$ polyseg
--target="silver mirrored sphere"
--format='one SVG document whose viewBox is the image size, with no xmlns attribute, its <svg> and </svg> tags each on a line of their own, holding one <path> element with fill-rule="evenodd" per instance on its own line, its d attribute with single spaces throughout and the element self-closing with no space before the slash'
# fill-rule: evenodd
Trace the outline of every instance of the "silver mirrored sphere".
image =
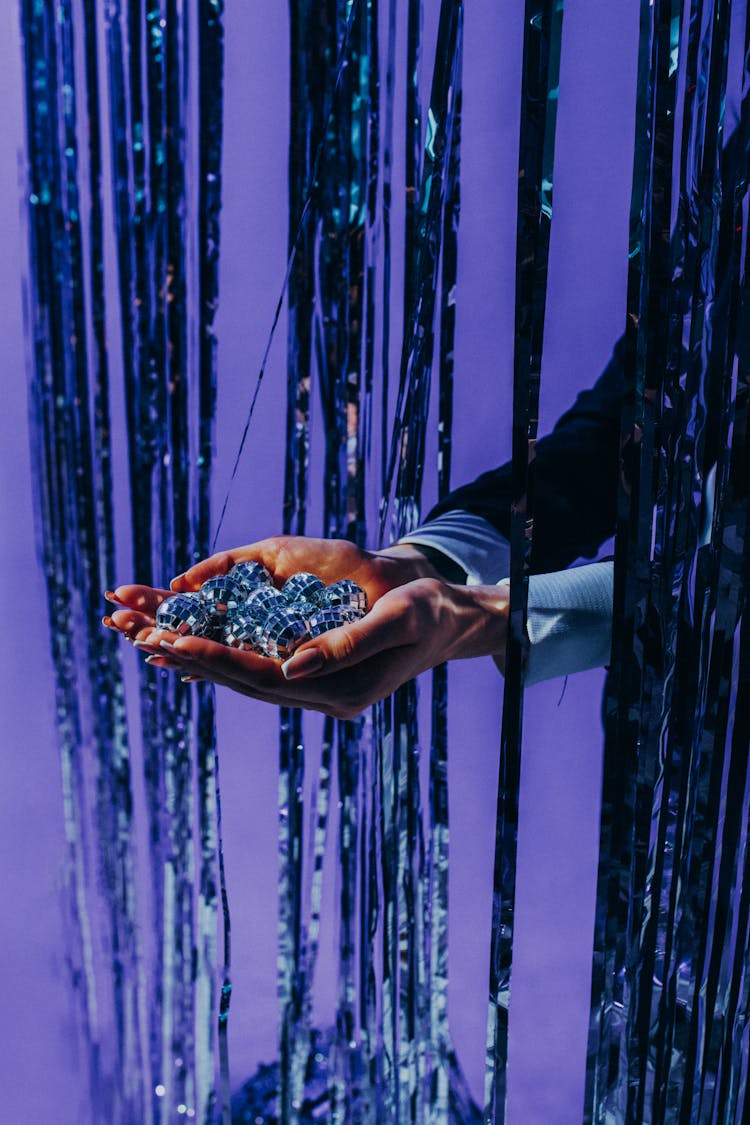
<svg viewBox="0 0 750 1125">
<path fill-rule="evenodd" d="M 339 607 L 330 607 L 322 606 L 308 619 L 308 630 L 312 638 L 356 620 L 359 614 Z"/>
<path fill-rule="evenodd" d="M 244 612 L 252 612 L 258 615 L 262 615 L 272 610 L 279 609 L 287 605 L 286 601 L 274 586 L 263 586 L 252 591 L 243 598 L 241 607 Z"/>
<path fill-rule="evenodd" d="M 199 594 L 201 602 L 215 624 L 237 609 L 245 597 L 241 585 L 228 575 L 211 577 L 201 587 Z"/>
<path fill-rule="evenodd" d="M 343 579 L 325 588 L 318 600 L 320 605 L 331 608 L 344 609 L 354 613 L 356 617 L 362 617 L 367 611 L 367 597 L 365 591 L 350 579 Z"/>
<path fill-rule="evenodd" d="M 229 570 L 229 576 L 239 583 L 243 590 L 247 593 L 264 586 L 273 586 L 272 576 L 267 568 L 257 561 L 245 561 L 236 564 Z"/>
<path fill-rule="evenodd" d="M 262 651 L 261 646 L 262 626 L 255 614 L 251 613 L 245 613 L 240 609 L 228 618 L 223 630 L 222 638 L 224 645 L 243 650 Z"/>
<path fill-rule="evenodd" d="M 308 625 L 306 620 L 290 608 L 286 607 L 270 612 L 261 627 L 260 646 L 269 656 L 279 659 L 288 659 L 299 645 L 309 638 Z"/>
<path fill-rule="evenodd" d="M 315 575 L 307 572 L 299 572 L 287 579 L 282 588 L 281 593 L 291 605 L 301 601 L 317 603 L 319 597 L 326 587 L 323 581 Z"/>
<path fill-rule="evenodd" d="M 168 630 L 183 635 L 205 636 L 211 632 L 211 621 L 209 615 L 196 594 L 179 593 L 168 597 L 161 603 L 157 609 L 155 617 L 157 628 Z"/>
<path fill-rule="evenodd" d="M 303 600 L 298 600 L 289 604 L 289 608 L 291 609 L 306 620 L 309 620 L 311 616 L 317 612 L 320 607 L 314 602 Z"/>
</svg>

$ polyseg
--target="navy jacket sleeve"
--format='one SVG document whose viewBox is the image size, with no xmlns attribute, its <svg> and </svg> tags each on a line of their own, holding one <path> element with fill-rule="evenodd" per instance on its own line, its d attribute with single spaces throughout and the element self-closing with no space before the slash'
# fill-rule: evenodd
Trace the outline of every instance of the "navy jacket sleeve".
<svg viewBox="0 0 750 1125">
<path fill-rule="evenodd" d="M 592 557 L 615 530 L 618 481 L 621 460 L 620 445 L 621 414 L 625 391 L 624 337 L 615 345 L 613 356 L 594 386 L 579 395 L 574 405 L 559 420 L 552 432 L 536 442 L 533 543 L 530 564 L 532 574 L 564 569 L 580 557 Z M 453 509 L 466 510 L 482 517 L 508 539 L 512 496 L 511 464 L 507 463 L 453 492 L 427 515 L 427 520 Z M 746 114 L 730 135 L 722 151 L 722 178 L 725 185 L 744 185 L 750 173 L 750 114 Z M 732 270 L 719 279 L 711 313 L 714 326 L 726 327 L 732 289 Z M 744 363 L 750 363 L 750 319 L 746 302 L 739 309 L 737 346 Z M 720 394 L 723 378 L 723 361 L 720 353 L 709 362 L 705 392 L 709 398 Z M 705 460 L 708 465 L 716 461 L 718 434 L 716 426 L 707 428 Z M 726 215 L 722 227 L 722 238 L 732 237 L 732 192 L 725 192 Z M 711 413 L 715 419 L 721 413 L 716 402 Z"/>
<path fill-rule="evenodd" d="M 578 558 L 594 556 L 600 546 L 615 530 L 621 413 L 624 391 L 624 340 L 619 340 L 607 366 L 593 387 L 579 394 L 574 405 L 560 418 L 552 432 L 537 442 L 535 463 L 534 528 L 531 567 L 532 573 L 544 573 L 565 568 Z M 448 510 L 459 509 L 480 515 L 508 538 L 512 489 L 511 464 L 507 464 L 481 475 L 473 482 L 454 491 L 428 513 L 427 521 Z"/>
</svg>

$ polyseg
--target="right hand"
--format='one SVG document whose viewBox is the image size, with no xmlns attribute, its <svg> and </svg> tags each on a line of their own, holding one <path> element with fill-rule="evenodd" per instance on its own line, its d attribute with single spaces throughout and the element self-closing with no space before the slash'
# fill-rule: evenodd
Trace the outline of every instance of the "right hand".
<svg viewBox="0 0 750 1125">
<path fill-rule="evenodd" d="M 155 616 L 158 606 L 170 593 L 197 591 L 208 578 L 225 574 L 237 563 L 243 561 L 259 561 L 269 570 L 277 587 L 295 572 L 306 571 L 315 574 L 327 584 L 349 577 L 366 591 L 370 608 L 390 590 L 422 578 L 440 578 L 438 572 L 418 549 L 407 544 L 397 545 L 380 552 L 367 551 L 346 540 L 331 540 L 290 536 L 276 536 L 252 544 L 220 552 L 198 563 L 172 580 L 170 591 L 139 585 L 118 586 L 111 600 L 121 607 L 104 621 L 133 641 L 146 641 L 155 626 Z"/>
<path fill-rule="evenodd" d="M 328 585 L 343 578 L 352 579 L 366 591 L 369 607 L 390 590 L 419 578 L 439 576 L 434 568 L 417 549 L 408 545 L 397 545 L 381 552 L 367 551 L 346 540 L 331 540 L 292 536 L 276 536 L 250 545 L 218 553 L 198 563 L 170 583 L 172 592 L 196 591 L 208 578 L 226 573 L 240 561 L 259 561 L 270 571 L 277 587 L 292 575 L 302 571 L 314 573 Z"/>
</svg>

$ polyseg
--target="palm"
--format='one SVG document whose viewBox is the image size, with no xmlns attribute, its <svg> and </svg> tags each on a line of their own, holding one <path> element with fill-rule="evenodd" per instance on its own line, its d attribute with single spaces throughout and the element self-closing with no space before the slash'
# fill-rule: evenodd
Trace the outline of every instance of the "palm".
<svg viewBox="0 0 750 1125">
<path fill-rule="evenodd" d="M 156 610 L 163 600 L 170 595 L 170 591 L 137 584 L 118 586 L 116 593 L 116 604 L 123 607 L 112 613 L 109 619 L 112 625 L 132 641 L 143 640 L 154 630 Z"/>
<path fill-rule="evenodd" d="M 236 563 L 244 561 L 260 561 L 269 571 L 278 587 L 289 577 L 301 571 L 313 572 L 328 584 L 343 578 L 353 579 L 366 591 L 371 606 L 385 594 L 415 577 L 412 566 L 400 558 L 364 551 L 349 541 L 279 536 L 220 553 L 200 562 L 172 581 L 170 591 L 136 584 L 119 586 L 116 592 L 116 602 L 121 607 L 108 618 L 112 625 L 133 641 L 145 641 L 155 627 L 155 617 L 158 606 L 170 593 L 195 591 L 210 577 L 227 573 Z"/>
<path fill-rule="evenodd" d="M 193 567 L 172 582 L 172 591 L 189 591 L 198 589 L 210 576 L 227 573 L 235 563 L 243 561 L 259 561 L 269 570 L 277 587 L 293 574 L 305 571 L 314 573 L 327 584 L 345 578 L 351 578 L 365 590 L 371 605 L 385 593 L 407 580 L 393 560 L 361 549 L 349 541 L 280 536 L 217 554 Z"/>
</svg>

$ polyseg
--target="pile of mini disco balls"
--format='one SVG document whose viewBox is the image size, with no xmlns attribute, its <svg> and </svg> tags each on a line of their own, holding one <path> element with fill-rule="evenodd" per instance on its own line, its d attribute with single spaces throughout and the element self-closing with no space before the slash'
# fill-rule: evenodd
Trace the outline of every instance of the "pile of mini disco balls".
<svg viewBox="0 0 750 1125">
<path fill-rule="evenodd" d="M 315 575 L 303 572 L 292 575 L 279 590 L 275 587 L 270 572 L 258 562 L 240 562 L 226 574 L 208 579 L 198 592 L 173 594 L 163 601 L 156 612 L 156 627 L 185 635 L 204 637 L 237 649 L 248 650 L 277 659 L 287 659 L 301 643 L 360 618 L 367 612 L 367 594 L 354 582 L 346 578 L 327 586 Z"/>
</svg>

